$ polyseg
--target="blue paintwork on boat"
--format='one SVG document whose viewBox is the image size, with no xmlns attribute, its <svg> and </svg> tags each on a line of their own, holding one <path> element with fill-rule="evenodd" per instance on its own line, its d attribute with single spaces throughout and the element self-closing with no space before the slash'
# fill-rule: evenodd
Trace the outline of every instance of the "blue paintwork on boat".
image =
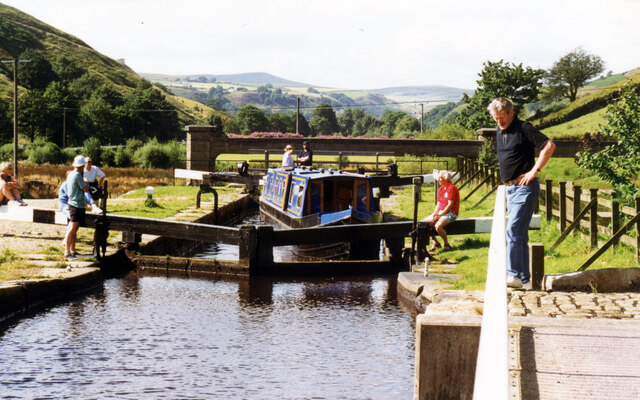
<svg viewBox="0 0 640 400">
<path fill-rule="evenodd" d="M 380 215 L 373 200 L 371 180 L 368 176 L 359 174 L 337 171 L 302 168 L 281 168 L 269 169 L 264 179 L 262 193 L 260 197 L 261 207 L 271 207 L 270 214 L 289 225 L 297 219 L 311 221 L 309 217 L 316 216 L 314 225 L 323 225 L 336 223 L 348 219 L 361 223 L 379 222 Z M 307 221 L 303 226 L 311 224 Z"/>
</svg>

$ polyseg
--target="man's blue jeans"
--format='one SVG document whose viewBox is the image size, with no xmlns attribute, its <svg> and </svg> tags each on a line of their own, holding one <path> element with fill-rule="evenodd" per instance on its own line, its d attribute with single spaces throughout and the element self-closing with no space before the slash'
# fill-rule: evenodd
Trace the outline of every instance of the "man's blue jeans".
<svg viewBox="0 0 640 400">
<path fill-rule="evenodd" d="M 527 185 L 514 185 L 506 187 L 508 219 L 506 231 L 507 239 L 507 274 L 520 278 L 523 283 L 527 283 L 530 279 L 529 263 L 528 230 L 533 214 L 536 202 L 540 191 L 539 180 L 536 178 Z"/>
</svg>

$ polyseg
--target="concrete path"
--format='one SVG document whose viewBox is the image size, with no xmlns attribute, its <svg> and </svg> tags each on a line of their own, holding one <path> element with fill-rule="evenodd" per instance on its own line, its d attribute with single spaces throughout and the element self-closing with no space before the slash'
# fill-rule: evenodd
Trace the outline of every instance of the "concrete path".
<svg viewBox="0 0 640 400">
<path fill-rule="evenodd" d="M 544 292 L 516 290 L 508 290 L 509 310 L 512 399 L 534 400 L 607 399 L 640 399 L 640 293 L 618 293 Z M 484 291 L 460 291 L 443 289 L 439 276 L 424 277 L 421 273 L 404 272 L 399 275 L 398 286 L 406 291 L 413 291 L 417 296 L 416 302 L 426 306 L 425 316 L 482 316 Z"/>
</svg>

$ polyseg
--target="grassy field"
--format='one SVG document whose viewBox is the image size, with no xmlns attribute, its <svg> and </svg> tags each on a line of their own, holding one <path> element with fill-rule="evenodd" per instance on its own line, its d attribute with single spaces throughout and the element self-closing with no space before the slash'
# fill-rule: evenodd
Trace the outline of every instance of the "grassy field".
<svg viewBox="0 0 640 400">
<path fill-rule="evenodd" d="M 484 290 L 486 275 L 490 234 L 453 235 L 449 239 L 453 249 L 449 252 L 436 254 L 438 261 L 433 263 L 430 268 L 437 272 L 439 264 L 458 264 L 453 272 L 462 276 L 459 280 L 451 281 L 453 289 L 468 290 Z M 542 211 L 542 229 L 530 231 L 530 242 L 545 244 L 545 274 L 567 273 L 577 270 L 595 250 L 590 248 L 588 237 L 586 231 L 571 236 L 552 251 L 550 247 L 560 235 L 558 220 L 547 222 Z M 632 246 L 620 245 L 616 249 L 605 252 L 589 269 L 638 267 Z M 480 190 L 460 205 L 460 217 L 469 217 L 492 216 L 495 196 L 491 196 L 476 208 L 470 208 L 475 204 L 487 193 L 486 189 Z M 395 213 L 404 218 L 413 219 L 412 188 L 394 189 L 400 203 L 394 209 Z M 422 219 L 431 214 L 435 205 L 432 185 L 423 185 L 422 201 L 419 205 L 418 218 Z M 461 199 L 471 190 L 466 186 L 461 193 Z M 599 244 L 602 245 L 608 238 L 599 235 Z M 406 245 L 410 246 L 408 239 Z"/>
<path fill-rule="evenodd" d="M 583 138 L 585 133 L 595 133 L 600 132 L 600 126 L 604 124 L 604 116 L 606 112 L 606 108 L 601 109 L 564 123 L 543 129 L 542 132 L 552 139 L 559 138 L 574 138 L 579 139 Z"/>
<path fill-rule="evenodd" d="M 193 206 L 195 203 L 196 195 L 200 188 L 196 186 L 160 186 L 154 188 L 153 198 L 154 202 L 154 206 L 146 206 L 147 195 L 145 193 L 145 188 L 141 188 L 128 193 L 116 199 L 108 200 L 108 210 L 110 213 L 143 217 L 161 219 L 173 216 L 183 210 Z M 206 202 L 212 201 L 213 193 L 203 193 L 201 196 L 201 201 Z M 216 190 L 220 196 L 227 191 L 231 192 L 233 190 L 217 186 Z"/>
</svg>

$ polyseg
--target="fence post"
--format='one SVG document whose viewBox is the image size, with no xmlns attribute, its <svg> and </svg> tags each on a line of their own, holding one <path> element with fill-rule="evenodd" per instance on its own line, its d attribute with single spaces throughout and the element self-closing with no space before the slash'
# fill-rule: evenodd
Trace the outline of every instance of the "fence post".
<svg viewBox="0 0 640 400">
<path fill-rule="evenodd" d="M 239 245 L 239 263 L 248 268 L 250 275 L 256 267 L 257 263 L 257 231 L 255 225 L 241 225 L 239 234 L 240 238 Z"/>
<path fill-rule="evenodd" d="M 553 203 L 552 184 L 552 180 L 547 179 L 545 182 L 546 207 L 546 220 L 550 222 L 553 216 Z"/>
<path fill-rule="evenodd" d="M 273 265 L 273 238 L 274 230 L 273 226 L 265 225 L 257 225 L 257 258 L 256 263 L 257 265 L 256 272 L 268 270 Z"/>
<path fill-rule="evenodd" d="M 574 185 L 573 188 L 573 205 L 572 222 L 574 222 L 576 217 L 580 212 L 581 208 L 581 186 L 579 185 Z M 574 230 L 573 234 L 576 235 L 578 231 L 579 226 Z"/>
<path fill-rule="evenodd" d="M 531 275 L 532 289 L 537 291 L 542 290 L 542 282 L 544 275 L 544 245 L 540 243 L 529 243 L 530 251 L 530 261 Z"/>
<path fill-rule="evenodd" d="M 375 168 L 376 172 L 377 173 L 379 169 L 379 152 L 376 152 L 375 164 Z"/>
<path fill-rule="evenodd" d="M 597 195 L 598 189 L 593 189 L 593 187 L 590 191 L 590 196 L 591 200 L 596 199 L 591 208 L 590 213 L 590 231 L 591 247 L 597 247 L 597 217 L 598 219 L 597 212 L 598 207 L 597 200 Z"/>
<path fill-rule="evenodd" d="M 267 150 L 266 149 L 264 153 L 265 155 L 265 169 L 269 170 L 269 151 Z"/>
<path fill-rule="evenodd" d="M 498 180 L 496 172 L 498 171 L 494 168 L 488 167 L 489 173 L 490 173 L 492 177 L 491 182 L 491 186 L 492 188 L 495 187 Z"/>
<path fill-rule="evenodd" d="M 342 152 L 339 152 L 338 157 L 338 169 L 341 170 L 342 170 Z"/>
<path fill-rule="evenodd" d="M 414 201 L 420 202 L 421 200 L 421 194 L 422 178 L 416 177 L 414 177 L 412 181 L 413 185 L 413 195 Z"/>
<path fill-rule="evenodd" d="M 611 211 L 612 209 L 612 236 L 620 229 L 620 206 L 618 197 L 616 192 L 613 190 L 611 199 L 612 203 Z M 613 245 L 614 250 L 619 242 L 620 241 L 616 241 Z"/>
<path fill-rule="evenodd" d="M 559 202 L 560 208 L 560 231 L 562 232 L 565 230 L 567 221 L 566 214 L 566 182 L 559 182 L 560 190 L 560 195 L 559 199 L 560 203 Z"/>
</svg>

